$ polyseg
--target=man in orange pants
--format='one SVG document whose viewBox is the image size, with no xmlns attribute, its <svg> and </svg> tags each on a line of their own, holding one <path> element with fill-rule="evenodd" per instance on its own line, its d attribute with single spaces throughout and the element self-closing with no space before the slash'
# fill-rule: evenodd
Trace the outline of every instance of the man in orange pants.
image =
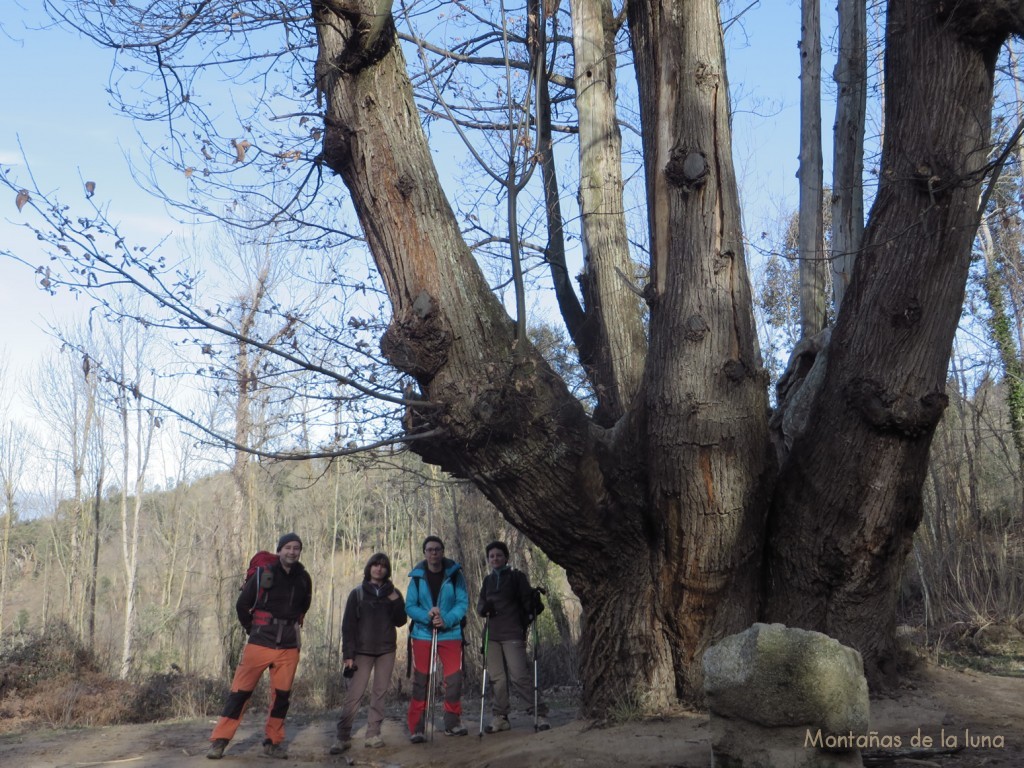
<svg viewBox="0 0 1024 768">
<path fill-rule="evenodd" d="M 312 590 L 311 578 L 299 561 L 302 547 L 301 539 L 293 532 L 282 536 L 277 544 L 278 561 L 264 571 L 258 570 L 246 581 L 236 602 L 236 611 L 240 622 L 249 635 L 221 716 L 210 737 L 211 747 L 206 756 L 210 759 L 220 759 L 237 729 L 255 687 L 265 670 L 270 669 L 271 702 L 265 725 L 264 754 L 287 760 L 287 751 L 283 744 L 285 736 L 284 722 L 289 706 L 290 692 L 300 656 L 300 625 L 311 604 Z"/>
</svg>

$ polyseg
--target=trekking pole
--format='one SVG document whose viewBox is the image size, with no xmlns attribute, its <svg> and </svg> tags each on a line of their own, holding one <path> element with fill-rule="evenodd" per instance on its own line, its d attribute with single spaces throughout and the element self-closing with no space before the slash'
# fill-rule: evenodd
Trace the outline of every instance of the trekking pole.
<svg viewBox="0 0 1024 768">
<path fill-rule="evenodd" d="M 533 676 L 534 698 L 534 706 L 533 710 L 534 718 L 534 726 L 535 734 L 539 729 L 538 709 L 539 703 L 538 669 L 539 647 L 539 632 L 536 617 L 534 617 L 533 628 Z"/>
<path fill-rule="evenodd" d="M 436 684 L 438 632 L 436 625 L 432 629 L 432 634 L 430 654 L 430 663 L 428 679 L 428 703 L 427 701 L 429 732 L 429 741 L 433 741 L 435 728 Z"/>
<path fill-rule="evenodd" d="M 489 642 L 489 617 L 485 618 L 483 646 L 482 645 L 483 663 L 479 728 L 478 738 L 482 738 L 484 731 L 483 725 L 487 678 L 487 658 Z"/>
</svg>

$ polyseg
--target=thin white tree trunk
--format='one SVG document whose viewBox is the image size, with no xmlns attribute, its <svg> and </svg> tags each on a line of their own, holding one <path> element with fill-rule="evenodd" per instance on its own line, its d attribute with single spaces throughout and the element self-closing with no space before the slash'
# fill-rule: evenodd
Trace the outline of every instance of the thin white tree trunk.
<svg viewBox="0 0 1024 768">
<path fill-rule="evenodd" d="M 804 338 L 815 335 L 827 325 L 827 315 L 825 303 L 826 267 L 823 250 L 822 180 L 821 119 L 821 57 L 820 0 L 802 0 L 802 36 L 799 50 L 801 62 L 801 121 L 799 167 L 799 230 L 798 235 L 801 308 L 801 331 Z"/>
</svg>

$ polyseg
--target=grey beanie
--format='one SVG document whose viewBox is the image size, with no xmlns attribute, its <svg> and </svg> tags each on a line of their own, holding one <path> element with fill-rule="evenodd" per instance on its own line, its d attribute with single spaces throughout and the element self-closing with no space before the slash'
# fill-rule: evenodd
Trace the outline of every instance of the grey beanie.
<svg viewBox="0 0 1024 768">
<path fill-rule="evenodd" d="M 280 552 L 285 545 L 291 542 L 298 542 L 301 550 L 303 545 L 300 537 L 295 532 L 290 532 L 281 536 L 278 542 L 276 551 Z"/>
</svg>

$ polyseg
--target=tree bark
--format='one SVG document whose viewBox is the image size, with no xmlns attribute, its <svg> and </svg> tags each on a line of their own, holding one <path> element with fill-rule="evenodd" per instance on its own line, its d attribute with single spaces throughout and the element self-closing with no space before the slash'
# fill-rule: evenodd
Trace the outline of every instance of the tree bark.
<svg viewBox="0 0 1024 768">
<path fill-rule="evenodd" d="M 581 278 L 588 323 L 596 329 L 598 355 L 592 364 L 598 369 L 594 378 L 598 404 L 594 418 L 605 427 L 614 424 L 634 403 L 640 384 L 646 347 L 639 300 L 630 283 L 634 272 L 628 245 L 623 194 L 621 138 L 617 120 L 615 30 L 610 0 L 571 0 L 577 113 L 586 118 L 579 120 L 580 200 L 585 268 Z"/>
<path fill-rule="evenodd" d="M 834 78 L 838 91 L 833 142 L 832 227 L 832 280 L 834 310 L 839 313 L 863 236 L 864 222 L 863 161 L 867 87 L 866 3 L 861 0 L 838 0 L 839 50 L 834 73 Z"/>
<path fill-rule="evenodd" d="M 657 66 L 699 73 L 686 87 L 714 119 L 696 122 L 680 97 L 667 113 L 680 131 L 648 148 L 670 166 L 658 169 L 654 228 L 658 265 L 651 307 L 659 322 L 657 365 L 648 358 L 646 403 L 607 431 L 593 424 L 535 350 L 515 348 L 512 325 L 488 288 L 461 237 L 433 167 L 393 29 L 374 27 L 361 16 L 382 11 L 370 5 L 314 4 L 319 36 L 318 82 L 327 102 L 324 160 L 347 184 L 395 312 L 381 347 L 395 366 L 414 376 L 434 408 L 420 408 L 408 418 L 410 426 L 443 427 L 447 435 L 412 447 L 449 472 L 473 480 L 512 523 L 564 566 L 586 612 L 584 677 L 588 709 L 598 712 L 625 700 L 657 706 L 698 688 L 699 665 L 693 662 L 708 642 L 753 620 L 759 548 L 755 531 L 764 509 L 767 405 L 754 334 L 731 165 L 726 88 L 716 3 L 702 2 L 701 31 L 682 26 L 656 35 L 659 44 L 686 36 L 687 62 L 672 42 Z M 674 342 L 685 333 L 689 343 L 680 350 Z M 696 161 L 696 178 L 685 178 Z"/>
<path fill-rule="evenodd" d="M 800 77 L 801 109 L 800 114 L 799 211 L 798 228 L 801 323 L 801 338 L 809 338 L 823 330 L 827 324 L 826 297 L 826 263 L 824 257 L 824 228 L 822 206 L 823 165 L 821 143 L 821 40 L 820 0 L 802 0 L 802 33 L 800 45 Z"/>
<path fill-rule="evenodd" d="M 946 405 L 945 379 L 953 336 L 959 319 L 978 216 L 979 191 L 988 152 L 995 57 L 1007 28 L 991 32 L 978 4 L 962 3 L 956 15 L 942 15 L 942 3 L 921 0 L 889 4 L 886 62 L 888 94 L 880 187 L 851 283 L 832 337 L 824 382 L 812 409 L 807 430 L 796 441 L 782 470 L 771 510 L 766 617 L 792 625 L 820 630 L 861 651 L 869 678 L 877 684 L 895 673 L 894 627 L 899 575 L 922 512 L 921 493 L 932 435 Z M 968 4 L 979 9 L 978 25 L 966 14 Z"/>
</svg>

